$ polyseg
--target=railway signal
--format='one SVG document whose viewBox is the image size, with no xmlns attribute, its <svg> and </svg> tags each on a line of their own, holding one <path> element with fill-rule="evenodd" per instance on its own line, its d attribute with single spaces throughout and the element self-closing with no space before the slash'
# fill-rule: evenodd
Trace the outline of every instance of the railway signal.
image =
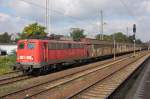
<svg viewBox="0 0 150 99">
<path fill-rule="evenodd" d="M 134 35 L 133 33 L 134 37 L 134 41 L 135 40 L 135 36 L 136 30 L 136 24 L 133 24 L 133 31 Z"/>
<path fill-rule="evenodd" d="M 133 24 L 133 34 L 134 32 L 133 36 L 134 46 L 134 57 L 135 55 L 135 43 L 136 37 L 135 39 L 136 28 L 136 24 Z"/>
</svg>

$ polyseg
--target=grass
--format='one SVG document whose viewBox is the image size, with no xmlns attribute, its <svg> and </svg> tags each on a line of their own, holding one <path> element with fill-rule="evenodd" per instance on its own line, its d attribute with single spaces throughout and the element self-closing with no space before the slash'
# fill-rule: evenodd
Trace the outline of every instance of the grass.
<svg viewBox="0 0 150 99">
<path fill-rule="evenodd" d="M 12 70 L 12 65 L 14 64 L 16 60 L 16 56 L 14 55 L 10 55 L 8 56 L 0 56 L 0 75 L 6 73 L 13 71 Z"/>
</svg>

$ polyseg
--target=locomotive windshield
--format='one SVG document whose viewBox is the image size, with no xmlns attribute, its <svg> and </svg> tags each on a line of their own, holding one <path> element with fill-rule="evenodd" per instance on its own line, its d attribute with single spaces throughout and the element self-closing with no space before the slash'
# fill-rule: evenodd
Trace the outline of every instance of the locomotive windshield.
<svg viewBox="0 0 150 99">
<path fill-rule="evenodd" d="M 34 49 L 35 47 L 35 43 L 28 43 L 28 46 L 27 44 L 28 49 Z"/>
<path fill-rule="evenodd" d="M 18 47 L 20 49 L 24 49 L 24 45 L 25 47 L 24 43 L 20 43 Z"/>
</svg>

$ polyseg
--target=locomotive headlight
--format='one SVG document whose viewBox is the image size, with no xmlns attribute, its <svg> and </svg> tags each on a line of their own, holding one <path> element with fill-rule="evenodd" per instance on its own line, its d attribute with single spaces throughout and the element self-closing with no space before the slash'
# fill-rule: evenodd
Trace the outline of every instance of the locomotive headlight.
<svg viewBox="0 0 150 99">
<path fill-rule="evenodd" d="M 19 59 L 24 59 L 24 56 L 19 56 Z"/>
<path fill-rule="evenodd" d="M 33 56 L 26 56 L 26 59 L 33 60 Z"/>
<path fill-rule="evenodd" d="M 26 59 L 25 60 L 27 59 L 28 60 L 33 60 L 33 56 L 18 56 L 17 59 L 20 60 L 18 59 L 22 60 Z"/>
<path fill-rule="evenodd" d="M 21 56 L 17 56 L 18 61 L 19 59 L 23 59 L 25 57 Z"/>
</svg>

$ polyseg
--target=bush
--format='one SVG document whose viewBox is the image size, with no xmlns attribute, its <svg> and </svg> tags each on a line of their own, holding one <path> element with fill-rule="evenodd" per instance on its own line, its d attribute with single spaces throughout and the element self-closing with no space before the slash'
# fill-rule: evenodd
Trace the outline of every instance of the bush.
<svg viewBox="0 0 150 99">
<path fill-rule="evenodd" d="M 0 74 L 7 73 L 7 72 L 11 72 L 12 70 L 12 65 L 15 64 L 16 58 L 16 56 L 12 55 L 10 56 L 0 56 Z"/>
</svg>

